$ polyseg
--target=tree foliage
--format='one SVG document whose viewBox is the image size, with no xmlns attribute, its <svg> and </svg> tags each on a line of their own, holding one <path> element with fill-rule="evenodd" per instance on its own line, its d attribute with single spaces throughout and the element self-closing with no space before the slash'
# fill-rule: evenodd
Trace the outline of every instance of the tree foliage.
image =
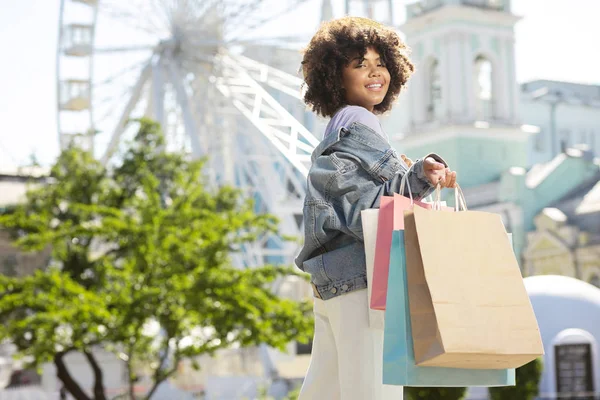
<svg viewBox="0 0 600 400">
<path fill-rule="evenodd" d="M 405 400 L 463 400 L 467 392 L 467 388 L 463 387 L 404 387 L 404 394 Z"/>
<path fill-rule="evenodd" d="M 543 369 L 543 364 L 541 359 L 536 359 L 516 369 L 516 386 L 499 387 L 489 388 L 490 396 L 492 400 L 510 400 L 514 399 L 527 400 L 531 400 L 535 399 L 539 392 L 539 385 Z"/>
<path fill-rule="evenodd" d="M 72 147 L 62 152 L 51 171 L 49 182 L 28 192 L 26 201 L 0 217 L 0 226 L 15 234 L 17 247 L 30 252 L 51 245 L 53 260 L 50 266 L 24 278 L 0 276 L 0 340 L 10 340 L 17 346 L 19 354 L 35 366 L 52 361 L 66 389 L 78 400 L 105 399 L 103 375 L 94 353 L 97 349 L 113 352 L 128 363 L 130 395 L 136 378 L 136 363 L 151 366 L 153 386 L 146 398 L 150 397 L 158 385 L 174 373 L 182 359 L 202 354 L 213 354 L 216 350 L 236 344 L 250 346 L 264 343 L 281 349 L 292 339 L 308 340 L 312 324 L 309 304 L 280 298 L 270 288 L 276 279 L 294 273 L 290 267 L 270 266 L 242 269 L 232 266 L 231 255 L 245 243 L 277 231 L 277 221 L 273 216 L 256 214 L 252 202 L 243 199 L 240 192 L 230 187 L 208 188 L 203 182 L 202 161 L 189 161 L 183 155 L 166 152 L 163 136 L 158 125 L 148 120 L 141 120 L 138 134 L 117 165 L 107 170 L 88 153 Z M 65 365 L 64 356 L 73 351 L 84 353 L 94 372 L 95 383 L 92 396 L 74 380 Z M 160 333 L 152 332 L 151 326 L 160 327 Z"/>
</svg>

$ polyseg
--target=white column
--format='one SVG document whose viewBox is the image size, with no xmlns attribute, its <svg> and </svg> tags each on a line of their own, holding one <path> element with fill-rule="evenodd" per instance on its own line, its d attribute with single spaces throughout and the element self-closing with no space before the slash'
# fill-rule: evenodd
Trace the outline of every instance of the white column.
<svg viewBox="0 0 600 400">
<path fill-rule="evenodd" d="M 465 35 L 461 44 L 463 65 L 463 71 L 464 87 L 466 92 L 463 98 L 466 98 L 464 116 L 467 121 L 471 121 L 475 120 L 475 106 L 474 83 L 474 56 L 471 47 L 470 41 L 467 35 Z"/>
<path fill-rule="evenodd" d="M 453 33 L 448 35 L 447 42 L 448 60 L 449 62 L 447 68 L 449 71 L 448 91 L 446 92 L 450 100 L 449 117 L 454 120 L 460 117 L 462 108 L 463 84 L 461 80 L 463 75 L 461 69 L 461 56 L 460 48 L 461 40 L 464 34 L 460 33 Z"/>
<path fill-rule="evenodd" d="M 439 62 L 442 98 L 442 115 L 444 115 L 444 121 L 451 116 L 452 98 L 451 94 L 453 90 L 453 78 L 450 66 L 451 64 L 451 56 L 449 51 L 450 39 L 446 36 L 440 37 L 440 57 Z"/>
<path fill-rule="evenodd" d="M 417 67 L 417 71 L 410 79 L 408 84 L 410 88 L 409 92 L 411 117 L 410 117 L 411 125 L 418 125 L 425 122 L 426 98 L 425 94 L 427 93 L 428 88 L 426 88 L 425 79 L 427 72 L 426 67 L 423 63 L 424 59 L 415 59 L 414 61 Z M 419 41 L 409 44 L 414 48 L 418 47 Z"/>
<path fill-rule="evenodd" d="M 509 111 L 510 109 L 509 116 L 510 120 L 514 123 L 519 123 L 521 118 L 519 110 L 520 87 L 519 86 L 516 79 L 515 64 L 514 35 L 505 40 L 506 46 L 507 70 L 509 78 L 507 86 L 510 86 L 512 90 L 509 90 L 509 98 L 510 104 Z"/>
</svg>

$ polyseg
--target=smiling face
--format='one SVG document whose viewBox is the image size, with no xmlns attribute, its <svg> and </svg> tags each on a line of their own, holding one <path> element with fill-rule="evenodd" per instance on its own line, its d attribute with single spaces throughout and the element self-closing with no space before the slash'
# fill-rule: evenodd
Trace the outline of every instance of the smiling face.
<svg viewBox="0 0 600 400">
<path fill-rule="evenodd" d="M 343 68 L 342 75 L 342 83 L 345 90 L 347 104 L 361 106 L 373 112 L 374 107 L 382 102 L 387 94 L 390 82 L 390 74 L 388 70 L 382 62 L 378 53 L 374 48 L 369 47 L 363 58 L 359 57 L 352 59 L 348 65 Z"/>
</svg>

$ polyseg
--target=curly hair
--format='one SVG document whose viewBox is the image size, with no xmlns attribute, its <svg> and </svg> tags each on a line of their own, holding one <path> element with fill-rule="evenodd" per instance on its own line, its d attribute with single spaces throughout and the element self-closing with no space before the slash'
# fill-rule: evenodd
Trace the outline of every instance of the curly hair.
<svg viewBox="0 0 600 400">
<path fill-rule="evenodd" d="M 388 91 L 383 101 L 374 107 L 374 113 L 380 114 L 389 110 L 414 70 L 414 66 L 408 57 L 409 49 L 392 29 L 370 19 L 357 17 L 345 17 L 323 23 L 304 51 L 302 63 L 302 70 L 304 78 L 304 102 L 317 114 L 326 117 L 332 117 L 338 109 L 347 104 L 345 91 L 342 87 L 342 71 L 351 61 L 356 56 L 364 57 L 369 47 L 376 49 L 389 72 L 391 77 Z"/>
</svg>

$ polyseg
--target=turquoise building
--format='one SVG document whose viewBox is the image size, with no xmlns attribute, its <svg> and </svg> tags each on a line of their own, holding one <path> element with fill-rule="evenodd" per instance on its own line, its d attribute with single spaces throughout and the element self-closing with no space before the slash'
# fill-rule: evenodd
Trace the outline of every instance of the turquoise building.
<svg viewBox="0 0 600 400">
<path fill-rule="evenodd" d="M 407 6 L 407 20 L 401 28 L 412 51 L 416 72 L 410 80 L 408 91 L 401 97 L 399 106 L 383 123 L 398 151 L 414 159 L 431 152 L 439 153 L 457 173 L 470 209 L 484 210 L 501 214 L 508 231 L 512 232 L 516 252 L 520 257 L 525 248 L 527 232 L 534 230 L 534 219 L 542 210 L 585 182 L 600 177 L 600 163 L 594 154 L 600 154 L 600 86 L 548 81 L 534 81 L 518 85 L 515 74 L 514 28 L 520 18 L 512 14 L 510 0 L 424 0 Z"/>
</svg>

